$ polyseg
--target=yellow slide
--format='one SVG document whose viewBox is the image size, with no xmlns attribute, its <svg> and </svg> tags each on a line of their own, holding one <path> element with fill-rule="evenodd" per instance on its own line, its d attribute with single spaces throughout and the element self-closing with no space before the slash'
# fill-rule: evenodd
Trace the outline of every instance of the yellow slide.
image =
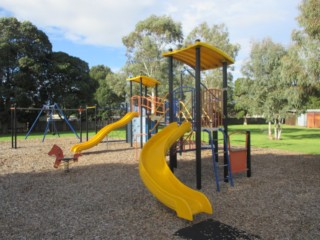
<svg viewBox="0 0 320 240">
<path fill-rule="evenodd" d="M 141 152 L 140 158 L 139 169 L 140 175 L 142 180 L 151 193 L 160 201 L 165 205 L 176 211 L 177 216 L 189 220 L 193 220 L 193 215 L 202 212 L 212 214 L 212 209 L 209 199 L 202 193 L 190 188 L 179 181 L 172 172 L 166 162 L 166 153 L 175 142 L 186 132 L 191 131 L 191 124 L 188 122 L 184 122 L 179 128 L 178 123 L 174 122 L 152 137 L 144 146 Z"/>
<path fill-rule="evenodd" d="M 86 142 L 76 144 L 71 147 L 71 151 L 75 153 L 78 153 L 84 150 L 89 149 L 95 146 L 103 140 L 105 136 L 109 134 L 111 131 L 124 126 L 130 122 L 134 117 L 138 117 L 140 115 L 136 112 L 128 112 L 124 117 L 119 120 L 104 127 L 94 136 Z"/>
</svg>

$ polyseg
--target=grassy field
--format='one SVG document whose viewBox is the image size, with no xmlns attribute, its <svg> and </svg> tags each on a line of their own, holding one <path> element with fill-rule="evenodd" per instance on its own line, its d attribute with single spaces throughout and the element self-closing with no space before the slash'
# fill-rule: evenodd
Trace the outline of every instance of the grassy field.
<svg viewBox="0 0 320 240">
<path fill-rule="evenodd" d="M 235 131 L 239 131 L 250 130 L 251 134 L 251 145 L 254 147 L 278 149 L 309 154 L 320 154 L 320 129 L 312 128 L 299 127 L 293 126 L 283 125 L 282 131 L 282 135 L 281 140 L 269 140 L 268 135 L 268 125 L 249 125 L 245 126 L 241 125 L 234 125 L 229 127 L 229 133 Z M 239 144 L 239 139 L 244 140 L 244 135 L 233 134 L 231 140 L 233 144 Z"/>
<path fill-rule="evenodd" d="M 269 140 L 268 135 L 268 125 L 264 125 L 235 125 L 229 126 L 229 133 L 236 131 L 241 131 L 250 130 L 251 134 L 251 145 L 254 147 L 275 149 L 288 150 L 286 151 L 298 152 L 308 154 L 320 154 L 320 129 L 299 127 L 284 125 L 282 132 L 282 140 Z M 244 145 L 245 139 L 245 135 L 241 134 L 234 134 L 231 138 L 231 144 L 235 146 L 236 145 Z M 112 131 L 109 136 L 112 137 L 125 139 L 125 130 L 120 130 Z M 11 135 L 0 135 L 0 141 L 11 141 Z M 27 138 L 43 138 L 43 133 L 33 133 Z M 71 132 L 60 133 L 60 137 L 69 136 L 76 136 Z M 57 138 L 57 136 L 49 133 L 46 136 L 46 138 Z M 21 133 L 18 135 L 18 139 L 25 139 L 25 134 Z M 89 134 L 89 138 L 93 136 L 96 133 L 92 130 Z M 84 132 L 82 136 L 84 142 L 87 136 Z M 221 139 L 223 135 L 219 134 L 219 138 Z M 206 139 L 206 135 L 203 135 L 204 140 Z"/>
<path fill-rule="evenodd" d="M 125 139 L 125 129 L 119 129 L 121 130 L 116 130 L 111 132 L 108 136 L 114 138 L 118 138 Z M 42 133 L 31 133 L 28 137 L 27 139 L 43 139 L 44 134 Z M 70 131 L 71 132 L 59 132 L 59 136 L 62 137 L 76 137 L 74 133 Z M 0 135 L 0 141 L 11 141 L 11 135 L 9 134 L 5 134 L 7 135 Z M 47 133 L 45 137 L 45 139 L 50 138 L 56 138 L 58 137 L 57 134 Z M 25 139 L 26 133 L 18 133 L 17 135 L 17 139 L 20 140 L 21 138 L 21 140 Z M 90 138 L 96 134 L 95 131 L 89 131 L 88 134 L 88 138 Z M 83 132 L 82 135 L 83 142 L 84 141 L 86 140 L 86 132 Z M 79 132 L 78 135 L 80 136 Z"/>
</svg>

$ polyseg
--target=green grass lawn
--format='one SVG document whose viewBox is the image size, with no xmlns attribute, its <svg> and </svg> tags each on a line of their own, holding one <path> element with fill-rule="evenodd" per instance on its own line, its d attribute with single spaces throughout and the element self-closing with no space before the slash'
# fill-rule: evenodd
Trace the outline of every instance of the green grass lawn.
<svg viewBox="0 0 320 240">
<path fill-rule="evenodd" d="M 282 140 L 269 140 L 268 135 L 268 125 L 266 124 L 264 125 L 235 125 L 229 126 L 229 133 L 236 131 L 241 131 L 250 130 L 251 134 L 251 145 L 254 147 L 276 149 L 278 149 L 307 154 L 320 154 L 320 129 L 312 128 L 297 127 L 285 125 L 283 125 L 282 134 Z M 243 145 L 244 147 L 245 141 L 245 135 L 241 134 L 234 134 L 231 138 L 231 144 L 234 146 Z M 125 129 L 119 129 L 121 130 L 112 131 L 109 136 L 114 138 L 125 139 Z M 35 138 L 43 139 L 43 133 L 31 133 L 28 139 Z M 11 141 L 11 134 L 7 135 L 0 135 L 0 141 Z M 69 136 L 76 137 L 72 132 L 64 132 L 60 133 L 60 137 Z M 50 133 L 46 134 L 46 138 L 57 138 L 57 136 Z M 18 139 L 25 139 L 25 133 L 18 134 Z M 91 131 L 89 134 L 89 138 L 95 135 L 95 131 Z M 83 133 L 82 138 L 84 142 L 86 139 L 86 133 Z M 203 140 L 206 140 L 207 136 L 203 134 Z M 219 132 L 219 137 L 221 140 L 222 136 Z"/>
<path fill-rule="evenodd" d="M 235 131 L 239 131 L 250 130 L 251 134 L 251 145 L 254 147 L 266 148 L 286 150 L 289 151 L 310 154 L 320 154 L 320 129 L 314 128 L 310 128 L 300 127 L 285 125 L 282 126 L 282 131 L 281 140 L 269 140 L 268 135 L 268 124 L 264 125 L 237 125 L 229 126 L 229 133 Z M 240 140 L 244 141 L 245 136 L 241 134 L 235 134 L 231 136 L 231 143 L 237 145 Z"/>
<path fill-rule="evenodd" d="M 125 129 L 118 129 L 113 131 L 108 134 L 109 137 L 114 138 L 125 139 L 126 136 Z M 27 139 L 42 139 L 44 135 L 43 133 L 39 132 L 33 133 L 35 132 L 31 132 Z M 76 138 L 75 134 L 71 131 L 67 131 L 69 132 L 59 132 L 59 136 L 62 137 L 74 137 Z M 7 134 L 5 135 L 0 135 L 0 141 L 11 141 L 11 134 Z M 45 139 L 50 138 L 57 138 L 58 136 L 57 134 L 47 133 Z M 26 133 L 19 133 L 17 134 L 17 138 L 18 140 L 22 139 L 25 139 Z M 89 131 L 88 133 L 88 137 L 89 139 L 97 133 L 94 131 Z M 86 132 L 83 132 L 82 135 L 83 142 L 84 141 L 86 140 Z M 78 136 L 80 136 L 80 134 L 78 131 Z"/>
</svg>

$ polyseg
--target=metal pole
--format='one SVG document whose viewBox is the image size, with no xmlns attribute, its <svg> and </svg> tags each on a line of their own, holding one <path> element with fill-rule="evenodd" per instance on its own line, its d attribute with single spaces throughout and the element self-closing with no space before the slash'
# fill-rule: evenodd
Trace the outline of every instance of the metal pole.
<svg viewBox="0 0 320 240">
<path fill-rule="evenodd" d="M 71 124 L 62 110 L 56 102 L 54 105 L 54 108 L 58 110 L 60 114 L 63 118 L 65 122 L 76 136 L 78 139 L 79 137 L 77 133 Z M 55 127 L 56 129 L 56 125 L 54 125 Z M 59 132 L 58 135 L 59 137 Z"/>
<path fill-rule="evenodd" d="M 218 153 L 218 130 L 213 130 L 212 134 L 213 138 L 213 141 L 212 139 L 214 146 L 214 153 L 216 162 L 218 162 L 218 156 L 219 158 Z"/>
<path fill-rule="evenodd" d="M 133 147 L 133 125 L 132 120 L 129 125 L 130 137 L 130 147 Z M 131 100 L 133 94 L 132 85 L 132 81 L 130 81 L 130 97 L 129 101 L 130 107 L 130 111 L 133 112 L 134 110 Z"/>
<path fill-rule="evenodd" d="M 25 137 L 26 140 L 27 138 L 36 124 L 36 123 L 44 110 L 46 109 L 46 105 L 43 105 L 43 106 L 37 117 L 33 123 L 31 127 L 27 133 Z"/>
<path fill-rule="evenodd" d="M 159 101 L 158 100 L 158 84 L 156 84 L 155 89 L 155 97 L 156 101 L 155 102 Z M 159 125 L 157 121 L 156 125 L 157 124 L 156 126 L 155 133 L 158 133 L 158 127 Z M 157 103 L 155 107 L 157 110 Z M 156 113 L 157 112 L 153 113 L 156 114 Z"/>
<path fill-rule="evenodd" d="M 134 109 L 132 108 L 131 107 L 134 107 L 131 105 L 131 99 L 133 95 L 133 91 L 132 87 L 133 89 L 132 85 L 132 81 L 130 81 L 130 94 L 129 105 L 130 103 L 130 111 L 134 111 Z"/>
<path fill-rule="evenodd" d="M 142 88 L 142 77 L 140 77 L 140 147 L 143 148 L 143 134 L 142 136 L 143 132 L 143 116 L 142 116 L 143 114 L 142 109 L 143 111 L 142 106 L 142 98 L 143 94 L 142 91 L 143 93 Z"/>
<path fill-rule="evenodd" d="M 175 122 L 174 121 L 174 111 L 173 92 L 173 58 L 174 57 L 170 56 L 168 58 L 169 77 L 169 123 Z M 177 167 L 177 158 L 174 147 L 173 145 L 170 149 L 170 157 L 169 164 L 171 171 L 174 171 L 174 167 Z M 169 49 L 169 51 L 172 51 L 172 49 Z"/>
<path fill-rule="evenodd" d="M 88 141 L 88 107 L 86 104 L 86 141 Z"/>
<path fill-rule="evenodd" d="M 12 106 L 10 109 L 11 111 L 11 145 L 13 149 L 14 147 L 14 130 L 13 132 L 14 125 L 14 109 L 15 109 L 13 105 Z"/>
<path fill-rule="evenodd" d="M 15 104 L 10 108 L 11 112 L 11 120 L 10 118 L 11 122 L 11 144 L 12 148 L 17 148 L 17 129 L 16 131 L 17 126 L 16 121 L 17 123 L 16 116 L 16 109 L 17 109 Z"/>
<path fill-rule="evenodd" d="M 80 124 L 79 122 L 80 126 L 79 125 L 80 129 L 80 131 L 79 129 L 80 133 L 80 142 L 82 142 L 82 107 L 81 105 L 79 110 L 80 120 Z"/>
<path fill-rule="evenodd" d="M 170 55 L 168 59 L 169 61 L 169 123 L 172 123 L 174 120 L 174 113 L 173 108 L 174 110 L 173 95 L 173 57 L 171 56 Z M 172 51 L 172 49 L 169 50 Z"/>
<path fill-rule="evenodd" d="M 97 106 L 95 103 L 95 132 L 97 135 Z"/>
<path fill-rule="evenodd" d="M 228 85 L 227 80 L 227 62 L 223 62 L 223 104 L 223 124 L 225 133 L 225 137 L 228 137 L 228 122 L 227 103 L 227 89 Z M 228 155 L 227 148 L 228 150 L 227 141 L 224 141 L 224 164 L 225 165 L 224 170 L 224 179 L 226 183 L 228 180 Z"/>
<path fill-rule="evenodd" d="M 196 47 L 196 56 L 195 81 L 195 93 L 196 97 L 195 102 L 195 120 L 196 140 L 196 185 L 197 189 L 201 189 L 201 87 L 200 80 L 201 82 L 200 75 L 200 70 L 201 65 L 200 60 L 200 47 Z"/>
<path fill-rule="evenodd" d="M 131 125 L 131 120 L 130 122 L 126 127 L 126 135 L 125 133 L 126 137 L 126 143 L 128 143 L 129 138 L 128 133 L 130 123 Z M 128 104 L 126 101 L 125 106 L 125 112 L 127 115 L 128 111 Z"/>
<path fill-rule="evenodd" d="M 179 105 L 179 109 L 178 111 L 180 112 L 179 117 L 179 122 L 181 125 L 182 119 L 182 111 L 179 111 L 183 108 L 182 107 L 181 101 L 185 100 L 183 98 L 183 88 L 182 90 L 183 84 L 183 71 L 181 71 L 180 74 L 180 94 Z"/>
<path fill-rule="evenodd" d="M 44 142 L 46 135 L 48 131 L 49 129 L 50 131 L 49 126 L 50 128 L 50 124 L 52 121 L 52 109 L 50 105 L 49 104 L 50 114 L 49 121 L 47 121 L 47 123 L 44 133 L 43 137 L 42 142 Z"/>
<path fill-rule="evenodd" d="M 17 123 L 16 108 L 16 104 L 14 107 L 14 148 L 17 149 Z"/>
<path fill-rule="evenodd" d="M 251 140 L 250 131 L 246 131 L 247 143 L 247 147 L 246 145 L 247 151 L 247 177 L 251 177 Z"/>
<path fill-rule="evenodd" d="M 145 98 L 146 104 L 145 102 L 146 108 L 146 118 L 145 122 L 146 126 L 145 128 L 146 134 L 146 141 L 150 139 L 151 137 L 151 131 L 150 133 L 151 127 L 151 119 L 150 117 L 152 108 L 152 104 L 150 101 L 150 110 L 148 104 L 149 104 L 147 100 L 147 96 L 148 90 L 147 86 L 145 86 Z"/>
</svg>

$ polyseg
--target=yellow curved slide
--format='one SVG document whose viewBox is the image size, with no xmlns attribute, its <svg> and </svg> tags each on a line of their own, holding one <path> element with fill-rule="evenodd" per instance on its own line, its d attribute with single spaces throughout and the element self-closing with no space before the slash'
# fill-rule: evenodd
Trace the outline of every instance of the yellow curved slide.
<svg viewBox="0 0 320 240">
<path fill-rule="evenodd" d="M 191 131 L 191 124 L 188 122 L 184 122 L 179 128 L 178 123 L 174 122 L 152 137 L 144 146 L 141 152 L 140 158 L 139 169 L 140 175 L 142 180 L 151 193 L 160 201 L 165 205 L 176 211 L 177 216 L 189 220 L 193 220 L 193 215 L 202 212 L 212 214 L 212 209 L 209 199 L 202 193 L 190 188 L 177 179 L 170 169 L 166 161 L 166 153 L 175 142 L 186 132 Z"/>
<path fill-rule="evenodd" d="M 71 151 L 77 153 L 78 153 L 84 150 L 89 149 L 95 146 L 103 140 L 105 136 L 109 134 L 111 131 L 126 125 L 127 124 L 135 117 L 137 117 L 140 115 L 136 112 L 128 112 L 124 117 L 119 120 L 104 127 L 94 136 L 86 142 L 76 144 L 71 147 Z"/>
</svg>

